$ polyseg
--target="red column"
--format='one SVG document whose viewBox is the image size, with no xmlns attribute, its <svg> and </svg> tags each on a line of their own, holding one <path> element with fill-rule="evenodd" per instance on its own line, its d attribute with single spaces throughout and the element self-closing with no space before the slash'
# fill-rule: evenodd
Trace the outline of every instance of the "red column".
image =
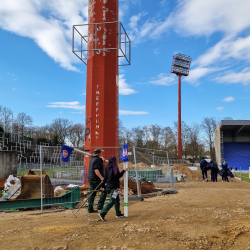
<svg viewBox="0 0 250 250">
<path fill-rule="evenodd" d="M 113 48 L 118 48 L 118 23 L 106 24 L 103 23 L 117 21 L 118 21 L 118 0 L 89 0 L 89 24 L 94 23 L 102 23 L 97 25 L 95 30 L 95 25 L 89 25 L 88 36 L 87 76 L 86 91 L 86 98 L 85 147 L 85 151 L 92 153 L 93 149 L 99 147 L 118 147 L 118 141 L 118 87 L 119 82 L 118 67 L 118 50 Z M 103 156 L 108 159 L 110 155 L 114 155 L 118 156 L 118 150 L 104 149 Z M 89 158 L 85 157 L 84 165 L 88 168 Z M 95 48 L 99 49 L 104 48 L 108 50 L 91 51 Z"/>
<path fill-rule="evenodd" d="M 181 130 L 181 75 L 178 75 L 178 158 L 181 159 L 182 159 L 182 147 Z"/>
</svg>

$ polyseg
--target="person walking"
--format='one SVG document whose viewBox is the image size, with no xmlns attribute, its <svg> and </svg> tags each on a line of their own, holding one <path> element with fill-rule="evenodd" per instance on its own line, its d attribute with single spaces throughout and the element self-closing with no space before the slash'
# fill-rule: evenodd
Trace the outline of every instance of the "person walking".
<svg viewBox="0 0 250 250">
<path fill-rule="evenodd" d="M 226 159 L 224 159 L 224 160 L 220 167 L 221 167 L 223 171 L 222 178 L 222 182 L 226 181 L 229 182 L 228 175 L 227 176 L 228 169 L 228 165 L 226 161 Z"/>
<path fill-rule="evenodd" d="M 216 162 L 214 162 L 213 158 L 210 162 L 211 170 L 211 181 L 213 182 L 217 182 L 217 176 L 218 170 L 219 172 L 218 166 Z"/>
<path fill-rule="evenodd" d="M 120 189 L 120 180 L 119 180 L 128 169 L 124 169 L 124 170 L 120 172 L 116 161 L 116 157 L 114 156 L 110 156 L 109 161 L 109 162 L 106 169 L 105 170 L 105 174 L 101 190 L 107 189 L 107 193 L 111 194 L 110 195 L 110 199 L 109 201 L 102 210 L 99 214 L 100 219 L 104 222 L 106 222 L 105 217 L 108 212 L 113 206 L 114 205 L 116 213 L 116 218 L 120 218 L 125 216 L 121 213 L 120 208 L 120 200 L 118 190 L 119 187 Z"/>
<path fill-rule="evenodd" d="M 200 163 L 200 168 L 202 172 L 203 180 L 203 182 L 207 181 L 208 183 L 207 174 L 207 162 L 204 158 L 203 156 L 202 159 Z"/>
<path fill-rule="evenodd" d="M 91 191 L 95 190 L 98 186 L 104 179 L 104 175 L 103 162 L 104 158 L 100 156 L 102 152 L 103 151 L 98 148 L 93 151 L 92 156 L 90 159 L 89 164 L 88 175 L 88 179 L 90 186 L 90 191 Z M 97 210 L 93 210 L 93 205 L 96 194 L 96 192 L 92 192 L 94 193 L 89 197 L 88 202 L 88 211 L 89 213 L 93 213 L 98 212 L 98 210 L 102 210 L 104 206 L 104 203 L 106 199 L 107 193 L 106 191 L 102 191 L 100 196 L 97 207 Z M 97 190 L 101 189 L 101 184 L 98 189 Z"/>
</svg>

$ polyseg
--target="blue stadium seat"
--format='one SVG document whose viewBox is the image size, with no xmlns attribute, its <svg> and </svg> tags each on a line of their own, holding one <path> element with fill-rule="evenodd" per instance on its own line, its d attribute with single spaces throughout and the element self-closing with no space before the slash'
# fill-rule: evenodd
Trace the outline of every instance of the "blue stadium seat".
<svg viewBox="0 0 250 250">
<path fill-rule="evenodd" d="M 229 168 L 233 168 L 237 167 L 239 171 L 241 167 L 241 171 L 242 170 L 248 171 L 250 166 L 250 143 L 248 142 L 225 142 L 223 143 L 224 151 L 224 159 L 226 159 L 228 164 L 229 164 Z"/>
</svg>

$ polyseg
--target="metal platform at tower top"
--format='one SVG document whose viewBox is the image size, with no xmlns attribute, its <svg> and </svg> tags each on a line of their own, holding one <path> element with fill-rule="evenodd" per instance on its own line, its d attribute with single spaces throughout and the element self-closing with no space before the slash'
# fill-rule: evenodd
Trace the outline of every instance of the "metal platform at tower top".
<svg viewBox="0 0 250 250">
<path fill-rule="evenodd" d="M 87 65 L 87 51 L 96 51 L 98 54 L 100 51 L 119 50 L 119 66 L 127 66 L 131 64 L 131 41 L 124 27 L 120 21 L 116 21 L 112 22 L 94 23 L 88 24 L 73 25 L 72 44 L 72 51 L 83 63 Z M 108 26 L 112 26 L 113 25 L 118 25 L 118 34 L 117 32 L 118 40 L 118 47 L 113 47 L 107 46 L 103 48 L 98 46 L 98 42 L 99 40 L 98 36 L 98 32 Z M 94 27 L 94 37 L 92 38 L 94 42 L 94 48 L 90 50 L 87 47 L 89 38 L 88 33 L 88 28 L 92 26 Z"/>
</svg>

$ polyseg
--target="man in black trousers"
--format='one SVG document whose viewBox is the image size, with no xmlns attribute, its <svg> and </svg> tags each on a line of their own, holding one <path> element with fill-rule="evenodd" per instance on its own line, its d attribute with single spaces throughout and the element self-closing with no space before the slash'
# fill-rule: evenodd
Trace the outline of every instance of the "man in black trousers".
<svg viewBox="0 0 250 250">
<path fill-rule="evenodd" d="M 210 162 L 211 172 L 211 181 L 213 182 L 217 182 L 217 174 L 219 170 L 218 167 L 217 163 L 212 159 Z"/>
<path fill-rule="evenodd" d="M 208 183 L 207 174 L 207 162 L 204 158 L 203 156 L 202 159 L 200 163 L 200 168 L 202 172 L 203 180 L 203 182 L 207 181 Z"/>
<path fill-rule="evenodd" d="M 95 149 L 89 162 L 88 176 L 90 187 L 90 191 L 94 191 L 103 180 L 104 178 L 103 157 L 101 157 L 102 150 L 98 149 Z M 98 200 L 97 210 L 93 209 L 93 205 L 96 194 L 96 192 L 95 192 L 89 197 L 88 202 L 88 212 L 90 213 L 94 213 L 98 212 L 98 210 L 102 210 L 104 205 L 105 199 L 106 201 L 107 192 L 104 190 L 105 191 L 101 192 L 99 202 Z M 102 185 L 100 185 L 98 189 L 100 189 Z"/>
</svg>

